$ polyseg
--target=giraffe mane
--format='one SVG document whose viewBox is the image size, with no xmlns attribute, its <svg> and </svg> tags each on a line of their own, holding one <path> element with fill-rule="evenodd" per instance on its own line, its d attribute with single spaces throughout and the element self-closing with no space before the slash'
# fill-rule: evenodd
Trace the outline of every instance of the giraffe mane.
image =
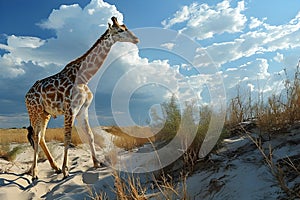
<svg viewBox="0 0 300 200">
<path fill-rule="evenodd" d="M 67 66 L 73 65 L 73 64 L 81 62 L 93 49 L 94 48 L 103 40 L 106 39 L 109 34 L 109 29 L 107 29 L 101 36 L 93 45 L 92 47 L 81 56 L 79 57 L 67 64 Z"/>
<path fill-rule="evenodd" d="M 103 40 L 106 39 L 109 34 L 107 33 L 109 33 L 109 29 L 107 29 L 101 36 L 93 45 L 92 47 L 81 56 L 67 64 L 67 66 L 69 65 L 73 65 L 73 64 L 81 62 L 92 50 L 95 47 Z M 127 30 L 127 28 L 124 24 L 122 25 L 119 24 L 116 17 L 113 16 L 111 19 L 113 23 L 114 26 L 121 27 L 125 30 Z"/>
</svg>

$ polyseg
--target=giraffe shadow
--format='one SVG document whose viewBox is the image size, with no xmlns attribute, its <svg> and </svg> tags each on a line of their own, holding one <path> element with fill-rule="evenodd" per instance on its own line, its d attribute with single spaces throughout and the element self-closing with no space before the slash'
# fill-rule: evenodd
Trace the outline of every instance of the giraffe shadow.
<svg viewBox="0 0 300 200">
<path fill-rule="evenodd" d="M 51 181 L 56 184 L 51 190 L 40 198 L 48 200 L 57 199 L 90 199 L 93 195 L 97 196 L 95 195 L 104 189 L 102 188 L 108 188 L 106 187 L 113 188 L 114 184 L 113 178 L 110 173 L 106 171 L 102 172 L 103 169 L 99 169 L 95 170 L 94 168 L 91 168 L 86 171 L 82 171 L 80 170 L 70 173 L 69 177 L 59 181 Z M 77 176 L 81 176 L 80 177 L 82 181 L 81 184 L 76 183 L 71 180 Z"/>
<path fill-rule="evenodd" d="M 28 179 L 25 175 L 29 175 L 29 172 L 25 172 L 20 174 L 10 172 L 6 172 L 1 174 L 0 174 L 0 187 L 16 187 L 21 190 L 24 191 L 26 191 L 35 186 L 39 183 L 43 182 L 44 183 L 58 183 L 62 181 L 62 180 L 57 179 L 55 180 L 46 181 L 38 179 L 39 180 L 32 181 L 30 175 Z M 3 175 L 6 177 L 1 177 L 1 175 Z M 54 175 L 53 172 L 52 175 Z M 8 176 L 10 177 L 7 177 Z"/>
<path fill-rule="evenodd" d="M 69 176 L 65 178 L 62 178 L 62 175 L 54 173 L 45 174 L 48 178 L 42 178 L 32 181 L 30 176 L 26 173 L 19 173 L 21 174 L 7 172 L 0 174 L 0 188 L 9 187 L 13 187 L 19 189 L 21 195 L 23 191 L 23 194 L 29 197 L 37 197 L 34 191 L 36 190 L 40 190 L 40 185 L 43 189 L 44 185 L 49 186 L 46 193 L 42 194 L 37 198 L 46 199 L 56 199 L 68 197 L 70 199 L 78 199 L 79 195 L 81 200 L 85 198 L 89 199 L 90 196 L 99 192 L 102 188 L 107 187 L 104 185 L 110 185 L 112 188 L 114 185 L 110 170 L 106 167 L 96 169 L 94 168 L 90 168 L 84 171 L 80 170 L 75 171 L 71 170 Z"/>
<path fill-rule="evenodd" d="M 17 186 L 19 189 L 24 191 L 28 189 L 28 187 L 31 183 L 31 181 L 27 178 L 23 176 L 27 174 L 25 173 L 19 174 L 7 172 L 6 173 L 2 173 L 2 174 L 11 176 L 13 177 L 12 179 L 6 178 L 2 178 L 0 175 L 0 185 L 1 187 L 10 186 Z M 22 182 L 22 180 L 26 182 L 28 184 L 27 186 L 21 185 L 23 184 L 17 183 L 21 180 Z"/>
<path fill-rule="evenodd" d="M 79 170 L 79 171 L 72 172 L 72 175 L 68 176 L 70 177 L 60 179 L 58 178 L 52 179 L 48 181 L 47 181 L 40 179 L 39 179 L 32 181 L 30 175 L 27 179 L 26 175 L 29 175 L 29 172 L 25 172 L 20 174 L 9 172 L 7 172 L 0 174 L 0 182 L 0 187 L 3 187 L 14 186 L 23 191 L 25 191 L 39 184 L 40 183 L 52 184 L 56 184 L 63 183 L 71 179 L 75 176 L 83 172 Z M 48 173 L 48 176 L 51 177 L 55 176 L 58 177 L 58 174 L 54 173 Z M 3 175 L 6 177 L 1 177 L 1 175 Z"/>
</svg>

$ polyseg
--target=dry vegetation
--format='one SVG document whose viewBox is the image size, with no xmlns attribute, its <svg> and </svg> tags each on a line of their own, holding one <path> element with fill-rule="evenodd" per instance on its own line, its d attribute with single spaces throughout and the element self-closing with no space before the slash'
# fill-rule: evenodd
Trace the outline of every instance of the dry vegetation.
<svg viewBox="0 0 300 200">
<path fill-rule="evenodd" d="M 240 123 L 246 121 L 254 121 L 260 130 L 262 132 L 270 134 L 270 135 L 282 132 L 300 120 L 300 70 L 298 65 L 295 73 L 293 79 L 289 79 L 285 69 L 286 77 L 283 81 L 284 88 L 280 94 L 274 94 L 265 99 L 263 93 L 260 93 L 256 99 L 253 98 L 250 91 L 246 91 L 242 92 L 241 88 L 237 86 L 237 96 L 230 101 L 230 104 L 227 112 L 227 116 L 225 128 L 229 129 L 229 131 L 231 127 L 234 127 Z"/>
<path fill-rule="evenodd" d="M 22 148 L 21 146 L 17 146 L 12 149 L 11 150 L 10 145 L 0 144 L 0 158 L 2 158 L 8 161 L 14 161 L 17 155 L 17 154 L 21 152 Z"/>
<path fill-rule="evenodd" d="M 27 136 L 27 130 L 25 129 L 0 129 L 0 144 L 20 143 L 28 143 Z M 63 142 L 64 140 L 64 132 L 63 128 L 51 128 L 46 130 L 45 139 L 47 142 L 52 141 L 56 141 Z M 75 145 L 81 144 L 82 143 L 80 138 L 75 128 L 72 131 L 72 143 Z"/>
<path fill-rule="evenodd" d="M 14 143 L 18 144 L 29 143 L 27 139 L 27 130 L 25 129 L 0 129 L 0 158 L 2 158 L 9 161 L 13 161 L 18 153 L 21 152 L 22 148 L 25 148 L 21 145 L 17 146 L 12 149 L 10 149 L 10 144 Z M 56 141 L 63 142 L 64 140 L 64 132 L 63 128 L 53 128 L 45 130 L 47 131 L 45 136 L 46 142 L 52 141 Z M 76 131 L 76 129 L 73 129 L 72 136 L 72 144 L 76 146 L 82 143 L 80 138 Z"/>
<path fill-rule="evenodd" d="M 285 88 L 280 94 L 272 95 L 265 100 L 262 93 L 255 99 L 251 96 L 251 92 L 247 91 L 243 93 L 241 88 L 238 88 L 237 96 L 230 101 L 230 105 L 227 111 L 227 117 L 221 140 L 225 137 L 229 137 L 236 134 L 236 129 L 241 123 L 246 121 L 250 122 L 256 126 L 262 135 L 268 133 L 270 141 L 273 134 L 284 134 L 287 129 L 294 124 L 300 122 L 300 87 L 299 66 L 297 66 L 295 74 L 292 80 L 287 79 L 283 80 Z M 244 134 L 248 135 L 257 148 L 261 153 L 271 173 L 274 177 L 278 185 L 286 195 L 290 199 L 300 198 L 299 188 L 289 188 L 286 177 L 290 174 L 300 175 L 300 167 L 298 159 L 290 158 L 286 158 L 278 163 L 274 163 L 272 146 L 268 146 L 268 149 L 263 148 L 261 140 L 254 139 L 251 134 L 241 127 L 238 134 Z M 169 101 L 162 105 L 166 112 L 166 120 L 162 130 L 155 137 L 156 141 L 164 140 L 168 141 L 175 136 L 179 128 L 179 124 L 183 117 L 191 117 L 190 109 L 192 109 L 194 105 L 187 105 L 185 111 L 181 114 L 176 104 L 176 100 L 173 96 Z M 197 161 L 197 153 L 207 130 L 209 121 L 204 119 L 210 119 L 211 112 L 208 107 L 200 108 L 200 115 L 202 119 L 198 125 L 190 124 L 187 126 L 197 126 L 198 129 L 196 137 L 193 143 L 186 153 L 181 158 L 184 162 L 188 171 L 183 170 L 184 174 L 193 173 L 194 166 Z M 123 179 L 117 174 L 115 178 L 116 193 L 119 199 L 147 199 L 144 186 L 141 185 L 138 180 L 131 177 Z M 163 199 L 189 199 L 184 186 L 181 192 L 178 189 L 178 183 L 185 185 L 184 179 L 174 181 L 172 177 L 167 175 L 162 177 L 170 177 L 158 183 L 155 178 L 155 185 Z"/>
<path fill-rule="evenodd" d="M 153 182 L 150 187 L 150 189 L 148 185 L 148 188 L 142 183 L 138 177 L 131 174 L 125 174 L 121 175 L 121 174 L 115 171 L 113 174 L 114 178 L 114 187 L 115 185 L 114 191 L 116 194 L 118 200 L 146 200 L 152 197 L 153 198 L 158 200 L 173 199 L 187 200 L 190 199 L 187 193 L 186 189 L 187 185 L 186 184 L 186 180 L 187 176 L 181 174 L 179 180 L 173 180 L 172 176 L 168 176 L 162 175 L 160 180 L 153 178 Z M 108 196 L 103 192 L 92 199 L 96 200 L 108 200 Z M 150 194 L 146 194 L 149 189 L 152 190 L 156 189 L 158 192 Z"/>
<path fill-rule="evenodd" d="M 118 147 L 128 150 L 144 145 L 146 143 L 153 142 L 151 143 L 155 142 L 156 138 L 154 136 L 150 137 L 145 137 L 145 135 L 152 135 L 152 133 L 149 127 L 140 127 L 136 126 L 130 127 L 122 127 L 122 128 L 115 126 L 111 126 L 113 127 L 103 127 L 103 131 L 104 130 L 115 136 L 113 139 L 113 143 Z"/>
<path fill-rule="evenodd" d="M 226 132 L 234 133 L 231 131 L 239 127 L 239 134 L 246 134 L 255 145 L 263 157 L 266 165 L 270 170 L 271 173 L 274 177 L 278 185 L 286 195 L 288 199 L 300 199 L 300 192 L 299 187 L 293 188 L 289 187 L 288 181 L 288 177 L 293 176 L 300 176 L 300 165 L 298 156 L 292 158 L 288 157 L 284 159 L 274 162 L 273 156 L 273 149 L 271 145 L 263 147 L 266 138 L 263 138 L 262 135 L 268 134 L 267 140 L 271 141 L 273 137 L 277 134 L 281 135 L 287 133 L 289 128 L 296 124 L 299 124 L 300 120 L 300 67 L 298 63 L 293 79 L 289 80 L 285 69 L 286 78 L 283 80 L 284 88 L 279 95 L 273 94 L 265 100 L 262 93 L 254 102 L 250 92 L 242 93 L 239 87 L 238 89 L 237 96 L 231 100 L 229 108 L 227 112 L 227 117 L 225 129 L 230 130 Z M 261 137 L 257 138 L 252 137 L 251 133 L 244 129 L 240 124 L 245 121 L 253 123 L 258 129 L 260 131 Z"/>
</svg>

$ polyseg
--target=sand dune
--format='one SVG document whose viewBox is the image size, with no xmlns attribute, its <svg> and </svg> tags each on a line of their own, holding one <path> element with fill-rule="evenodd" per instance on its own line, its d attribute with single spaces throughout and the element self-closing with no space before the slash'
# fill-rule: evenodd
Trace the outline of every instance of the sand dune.
<svg viewBox="0 0 300 200">
<path fill-rule="evenodd" d="M 0 158 L 0 200 L 21 199 L 94 199 L 95 197 L 105 193 L 108 199 L 116 199 L 116 181 L 113 175 L 114 169 L 119 164 L 132 162 L 131 157 L 131 152 L 145 152 L 151 145 L 145 145 L 132 151 L 125 151 L 114 147 L 112 152 L 107 151 L 110 148 L 97 148 L 98 159 L 113 163 L 114 167 L 105 167 L 97 169 L 92 168 L 93 164 L 90 155 L 88 146 L 84 144 L 71 148 L 69 152 L 70 174 L 69 178 L 63 179 L 63 174 L 55 174 L 51 168 L 47 160 L 41 158 L 38 164 L 39 173 L 38 171 L 39 180 L 34 184 L 32 184 L 30 175 L 26 174 L 31 165 L 32 155 L 32 148 L 27 144 L 22 144 L 22 152 L 19 153 L 12 163 Z M 272 174 L 261 153 L 248 137 L 240 135 L 224 140 L 222 147 L 210 155 L 208 160 L 200 161 L 196 166 L 195 172 L 186 178 L 186 194 L 192 199 L 212 199 L 222 200 L 226 199 L 230 200 L 239 199 L 287 199 L 286 194 L 279 185 L 276 177 Z M 287 158 L 294 162 L 299 170 L 300 140 L 299 127 L 294 127 L 286 133 L 273 136 L 272 140 L 263 141 L 262 146 L 267 153 L 270 145 L 273 147 L 273 161 L 276 165 L 280 164 L 285 175 L 283 178 L 288 187 L 299 193 L 299 174 L 290 167 L 287 163 Z M 150 185 L 153 183 L 143 175 L 137 175 L 145 186 L 148 199 L 165 199 L 164 195 L 160 193 L 159 189 L 151 189 Z M 49 142 L 49 148 L 60 166 L 62 162 L 62 157 L 63 147 L 62 143 L 54 142 Z M 154 160 L 148 159 L 142 159 L 136 164 L 142 167 L 151 165 Z M 179 191 L 183 191 L 183 185 L 179 183 L 175 188 Z M 117 157 L 115 163 L 107 158 L 112 155 Z M 256 131 L 252 130 L 252 137 L 259 137 Z M 173 199 L 182 199 L 175 195 Z M 104 140 L 110 140 L 109 137 Z M 179 196 L 183 194 L 179 192 Z"/>
</svg>

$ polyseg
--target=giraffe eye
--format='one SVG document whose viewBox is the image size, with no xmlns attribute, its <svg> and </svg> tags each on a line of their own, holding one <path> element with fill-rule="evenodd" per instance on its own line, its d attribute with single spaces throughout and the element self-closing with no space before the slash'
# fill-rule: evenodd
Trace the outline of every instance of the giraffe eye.
<svg viewBox="0 0 300 200">
<path fill-rule="evenodd" d="M 125 31 L 121 29 L 117 31 L 119 32 L 120 33 L 124 32 Z"/>
</svg>

